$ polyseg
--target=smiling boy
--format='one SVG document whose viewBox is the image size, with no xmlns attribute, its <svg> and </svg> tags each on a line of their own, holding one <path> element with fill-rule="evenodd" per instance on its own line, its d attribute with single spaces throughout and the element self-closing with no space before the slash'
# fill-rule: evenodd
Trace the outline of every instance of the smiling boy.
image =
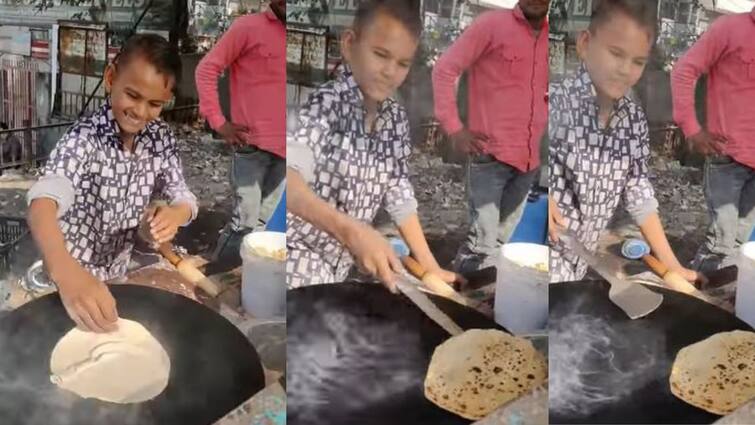
<svg viewBox="0 0 755 425">
<path fill-rule="evenodd" d="M 589 28 L 579 35 L 577 47 L 582 63 L 576 74 L 550 88 L 549 108 L 550 172 L 549 227 L 552 243 L 550 269 L 552 282 L 581 280 L 587 272 L 587 264 L 567 249 L 558 238 L 558 227 L 571 229 L 589 250 L 595 251 L 600 237 L 622 201 L 660 261 L 689 280 L 696 281 L 696 273 L 681 266 L 668 243 L 657 210 L 658 204 L 649 178 L 648 163 L 650 155 L 647 119 L 641 107 L 627 97 L 627 93 L 639 80 L 647 63 L 655 36 L 655 11 L 651 2 L 640 0 L 603 0 L 593 12 Z"/>
<path fill-rule="evenodd" d="M 343 281 L 355 262 L 365 271 L 378 278 L 391 289 L 395 289 L 395 273 L 403 268 L 386 239 L 370 225 L 381 206 L 388 211 L 417 260 L 426 268 L 448 282 L 458 279 L 456 275 L 440 268 L 428 246 L 417 215 L 417 204 L 408 174 L 408 157 L 410 152 L 409 127 L 405 109 L 390 97 L 406 78 L 417 48 L 422 26 L 416 2 L 401 0 L 367 0 L 360 3 L 352 26 L 342 36 L 341 49 L 345 63 L 337 71 L 336 79 L 318 88 L 301 108 L 297 117 L 298 128 L 287 135 L 287 186 L 288 232 L 287 285 L 291 287 Z"/>
<path fill-rule="evenodd" d="M 139 223 L 146 218 L 149 222 L 152 237 L 160 243 L 172 240 L 179 227 L 188 223 L 197 213 L 196 199 L 185 183 L 175 137 L 168 125 L 159 119 L 163 107 L 171 98 L 181 72 L 181 63 L 177 50 L 161 37 L 149 34 L 133 36 L 125 43 L 117 60 L 105 69 L 104 82 L 108 97 L 103 106 L 89 116 L 76 121 L 57 144 L 45 166 L 42 177 L 30 190 L 27 197 L 29 203 L 28 220 L 34 239 L 42 255 L 47 272 L 56 285 L 69 316 L 82 328 L 98 332 L 113 330 L 117 319 L 116 304 L 104 281 L 125 276 Z M 147 213 L 146 209 L 153 198 L 166 198 L 170 204 Z"/>
</svg>

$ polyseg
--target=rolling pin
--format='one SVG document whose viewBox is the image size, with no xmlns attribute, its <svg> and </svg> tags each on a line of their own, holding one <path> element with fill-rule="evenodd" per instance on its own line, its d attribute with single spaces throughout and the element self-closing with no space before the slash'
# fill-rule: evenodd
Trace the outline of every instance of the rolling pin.
<svg viewBox="0 0 755 425">
<path fill-rule="evenodd" d="M 453 287 L 434 274 L 429 272 L 418 262 L 414 258 L 410 256 L 409 250 L 403 240 L 396 239 L 392 239 L 391 244 L 395 252 L 400 258 L 403 265 L 411 275 L 415 277 L 419 280 L 428 288 L 439 295 L 443 296 L 463 305 L 470 305 L 469 301 L 464 297 L 453 289 Z"/>
<path fill-rule="evenodd" d="M 672 271 L 652 255 L 646 253 L 642 258 L 651 270 L 660 276 L 663 280 L 671 289 L 693 296 L 709 303 L 727 309 L 726 305 L 721 301 L 715 299 L 703 293 L 683 277 L 676 272 Z"/>
<path fill-rule="evenodd" d="M 167 242 L 160 245 L 158 250 L 177 270 L 184 278 L 194 285 L 199 287 L 212 297 L 216 297 L 220 293 L 220 289 L 218 285 L 207 277 L 191 263 L 185 260 L 175 253 L 171 242 Z"/>
</svg>

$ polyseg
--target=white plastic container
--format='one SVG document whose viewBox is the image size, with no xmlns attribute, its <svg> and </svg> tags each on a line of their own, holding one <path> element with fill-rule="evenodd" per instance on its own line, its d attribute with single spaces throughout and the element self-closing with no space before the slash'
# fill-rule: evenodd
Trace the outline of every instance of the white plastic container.
<svg viewBox="0 0 755 425">
<path fill-rule="evenodd" d="M 738 271 L 735 308 L 736 316 L 747 323 L 751 326 L 755 327 L 755 242 L 748 242 L 742 245 L 738 261 Z"/>
<path fill-rule="evenodd" d="M 246 312 L 258 319 L 270 319 L 285 318 L 286 295 L 285 274 L 285 260 L 276 259 L 264 254 L 286 249 L 286 238 L 284 232 L 253 232 L 244 237 L 240 251 L 243 262 L 242 269 L 242 304 Z"/>
<path fill-rule="evenodd" d="M 494 310 L 495 321 L 514 334 L 534 333 L 546 330 L 548 314 L 548 290 L 549 274 L 547 270 L 549 259 L 549 250 L 548 246 L 529 243 L 511 243 L 501 246 L 498 264 Z M 545 271 L 538 269 L 545 267 Z"/>
</svg>

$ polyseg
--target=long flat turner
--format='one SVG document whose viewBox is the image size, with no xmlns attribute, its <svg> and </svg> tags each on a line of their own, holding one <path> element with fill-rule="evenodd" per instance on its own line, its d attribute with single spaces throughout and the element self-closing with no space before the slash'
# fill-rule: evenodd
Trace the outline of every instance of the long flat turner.
<svg viewBox="0 0 755 425">
<path fill-rule="evenodd" d="M 409 275 L 406 271 L 397 274 L 397 288 L 405 295 L 430 318 L 445 330 L 452 336 L 458 335 L 464 332 L 462 328 L 457 325 L 451 318 L 442 311 L 430 300 L 428 296 L 417 288 L 417 284 L 413 283 L 414 278 Z"/>
<path fill-rule="evenodd" d="M 581 258 L 602 277 L 608 281 L 610 285 L 609 294 L 609 299 L 626 313 L 631 319 L 635 319 L 643 317 L 649 314 L 658 308 L 663 301 L 663 295 L 653 291 L 640 284 L 631 283 L 619 278 L 615 273 L 610 271 L 599 258 L 587 250 L 587 249 L 576 237 L 572 231 L 563 231 L 560 237 L 568 247 L 574 250 L 576 254 Z"/>
</svg>

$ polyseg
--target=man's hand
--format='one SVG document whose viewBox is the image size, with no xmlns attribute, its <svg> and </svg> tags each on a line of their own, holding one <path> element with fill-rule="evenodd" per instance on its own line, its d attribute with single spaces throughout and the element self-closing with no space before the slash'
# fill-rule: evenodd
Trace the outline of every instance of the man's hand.
<svg viewBox="0 0 755 425">
<path fill-rule="evenodd" d="M 556 203 L 549 195 L 548 200 L 548 231 L 551 241 L 555 242 L 559 242 L 559 234 L 561 230 L 566 227 L 565 221 Z"/>
<path fill-rule="evenodd" d="M 83 330 L 101 333 L 117 330 L 116 322 L 118 318 L 115 300 L 106 285 L 95 277 L 74 260 L 59 272 L 59 277 L 52 277 L 56 282 L 62 302 L 70 318 Z"/>
<path fill-rule="evenodd" d="M 227 120 L 217 131 L 230 146 L 242 146 L 246 144 L 246 139 L 248 135 L 248 128 L 244 126 L 235 124 Z"/>
<path fill-rule="evenodd" d="M 174 206 L 161 206 L 154 209 L 148 209 L 146 219 L 149 224 L 150 235 L 156 243 L 161 244 L 173 240 L 180 226 L 184 224 L 187 220 L 185 216 L 185 212 L 181 209 L 179 205 Z"/>
<path fill-rule="evenodd" d="M 397 293 L 395 275 L 403 269 L 400 261 L 387 240 L 372 227 L 361 222 L 353 220 L 346 232 L 343 243 L 354 258 L 361 269 L 366 272 L 380 279 L 383 284 L 392 292 Z"/>
<path fill-rule="evenodd" d="M 703 130 L 698 133 L 688 138 L 688 142 L 693 150 L 695 150 L 704 155 L 723 154 L 726 140 L 723 136 L 718 135 L 714 135 L 705 130 Z"/>
<path fill-rule="evenodd" d="M 473 132 L 467 129 L 463 129 L 453 134 L 449 135 L 453 148 L 458 152 L 465 154 L 481 154 L 484 150 L 484 144 L 488 141 L 487 136 L 481 133 Z"/>
</svg>

